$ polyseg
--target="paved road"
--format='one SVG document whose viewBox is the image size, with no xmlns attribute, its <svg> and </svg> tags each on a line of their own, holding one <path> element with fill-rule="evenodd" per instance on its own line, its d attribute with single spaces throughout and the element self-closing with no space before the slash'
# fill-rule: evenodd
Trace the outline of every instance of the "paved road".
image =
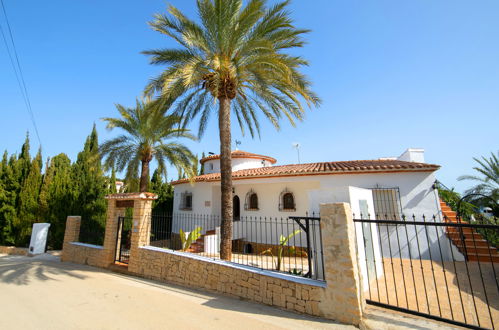
<svg viewBox="0 0 499 330">
<path fill-rule="evenodd" d="M 91 267 L 59 262 L 59 257 L 48 255 L 29 257 L 0 255 L 0 329 L 169 329 L 173 328 L 190 329 L 219 329 L 223 328 L 240 329 L 342 329 L 354 328 L 324 320 L 291 313 L 274 308 L 214 294 L 209 294 L 152 281 L 117 274 Z"/>
</svg>

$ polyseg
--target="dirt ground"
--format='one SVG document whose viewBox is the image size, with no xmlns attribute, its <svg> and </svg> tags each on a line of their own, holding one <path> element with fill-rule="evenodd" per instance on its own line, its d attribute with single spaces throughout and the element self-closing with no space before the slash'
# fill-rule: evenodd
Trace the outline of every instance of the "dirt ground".
<svg viewBox="0 0 499 330">
<path fill-rule="evenodd" d="M 168 329 L 172 328 L 193 329 L 345 329 L 354 328 L 329 321 L 297 314 L 266 306 L 219 295 L 203 293 L 175 286 L 109 272 L 101 269 L 69 263 L 61 263 L 58 257 L 50 255 L 32 257 L 0 255 L 0 329 Z"/>
<path fill-rule="evenodd" d="M 378 275 L 378 281 L 371 273 L 370 285 L 365 294 L 365 298 L 391 305 L 413 310 L 487 328 L 499 328 L 499 290 L 496 277 L 499 273 L 499 265 L 495 263 L 495 274 L 492 263 L 480 262 L 480 268 L 477 262 L 447 262 L 443 263 L 435 262 L 393 258 L 384 258 L 384 276 Z"/>
</svg>

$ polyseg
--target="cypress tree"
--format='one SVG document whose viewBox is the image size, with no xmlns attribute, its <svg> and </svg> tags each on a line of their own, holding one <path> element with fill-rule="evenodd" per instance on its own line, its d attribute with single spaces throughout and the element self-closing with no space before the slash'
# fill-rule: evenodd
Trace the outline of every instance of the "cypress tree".
<svg viewBox="0 0 499 330">
<path fill-rule="evenodd" d="M 16 206 L 19 187 L 18 176 L 16 173 L 17 157 L 13 155 L 7 160 L 8 155 L 5 151 L 2 161 L 2 176 L 0 181 L 2 182 L 3 190 L 0 196 L 0 222 L 3 226 L 0 228 L 2 244 L 11 245 L 15 245 L 16 229 L 16 224 L 18 223 L 17 210 Z"/>
<path fill-rule="evenodd" d="M 111 177 L 109 181 L 108 193 L 110 194 L 114 194 L 117 193 L 116 182 L 116 176 L 115 169 L 113 166 L 112 170 Z"/>
<path fill-rule="evenodd" d="M 153 203 L 153 212 L 171 212 L 173 209 L 173 186 L 167 183 L 162 180 L 162 169 L 156 169 L 153 174 L 151 181 L 150 187 L 150 191 L 157 194 L 158 198 Z"/>
<path fill-rule="evenodd" d="M 48 243 L 49 247 L 58 249 L 62 247 L 64 235 L 66 219 L 68 215 L 77 215 L 71 202 L 74 198 L 74 186 L 72 176 L 72 168 L 70 159 L 65 154 L 61 153 L 51 159 L 45 171 L 39 199 L 40 209 L 43 220 L 51 224 L 50 230 L 51 234 Z"/>
<path fill-rule="evenodd" d="M 106 202 L 104 198 L 108 191 L 108 182 L 103 174 L 98 146 L 98 135 L 94 124 L 91 134 L 87 138 L 83 149 L 78 155 L 72 171 L 73 183 L 75 188 L 73 208 L 74 214 L 81 215 L 82 219 L 81 230 L 86 230 L 104 233 L 105 222 Z"/>
<path fill-rule="evenodd" d="M 203 175 L 205 171 L 204 168 L 204 164 L 203 162 L 200 166 L 200 168 L 199 175 Z M 202 158 L 200 159 L 204 159 L 206 157 L 204 152 L 202 152 Z"/>
<path fill-rule="evenodd" d="M 26 178 L 22 184 L 19 194 L 19 235 L 16 240 L 16 246 L 22 246 L 27 245 L 29 242 L 32 226 L 33 223 L 40 220 L 39 195 L 42 182 L 41 166 L 42 160 L 41 150 L 39 150 L 36 156 L 32 161 L 29 167 L 29 171 Z"/>
</svg>

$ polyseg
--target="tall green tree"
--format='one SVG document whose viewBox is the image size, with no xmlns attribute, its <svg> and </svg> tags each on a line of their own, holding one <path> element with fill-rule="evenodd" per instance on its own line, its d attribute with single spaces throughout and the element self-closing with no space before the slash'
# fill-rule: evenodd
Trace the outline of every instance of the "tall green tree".
<svg viewBox="0 0 499 330">
<path fill-rule="evenodd" d="M 205 167 L 204 163 L 201 163 L 200 166 L 199 175 L 203 175 L 205 171 Z M 206 156 L 204 152 L 202 152 L 201 160 L 202 158 L 203 160 Z"/>
<path fill-rule="evenodd" d="M 150 191 L 158 195 L 158 197 L 153 203 L 153 211 L 163 213 L 168 212 L 172 212 L 173 208 L 173 186 L 168 183 L 163 181 L 162 169 L 156 169 L 153 174 L 151 180 Z"/>
<path fill-rule="evenodd" d="M 52 248 L 58 249 L 62 247 L 64 235 L 66 219 L 68 215 L 80 215 L 79 211 L 75 209 L 76 197 L 76 190 L 78 186 L 74 184 L 74 174 L 72 165 L 70 160 L 66 154 L 62 153 L 50 159 L 45 172 L 39 198 L 40 210 L 43 220 L 51 224 L 48 245 Z M 78 210 L 83 210 L 80 206 Z"/>
<path fill-rule="evenodd" d="M 75 214 L 81 215 L 82 219 L 86 219 L 81 224 L 89 225 L 94 224 L 103 228 L 105 223 L 106 202 L 104 198 L 108 191 L 108 184 L 102 169 L 97 130 L 96 130 L 95 123 L 90 134 L 86 139 L 83 150 L 78 154 L 77 159 L 72 168 L 72 175 L 74 187 L 73 196 L 73 205 L 72 209 Z"/>
<path fill-rule="evenodd" d="M 39 202 L 39 198 L 42 181 L 42 157 L 41 150 L 39 150 L 29 167 L 29 171 L 26 178 L 22 184 L 19 194 L 19 237 L 17 238 L 16 245 L 27 245 L 29 242 L 33 223 L 42 220 L 40 212 Z"/>
<path fill-rule="evenodd" d="M 161 112 L 157 111 L 153 103 L 146 103 L 137 100 L 136 107 L 128 108 L 121 105 L 116 106 L 121 118 L 103 118 L 107 123 L 107 129 L 119 128 L 126 133 L 103 143 L 100 150 L 105 158 L 105 166 L 110 167 L 116 166 L 116 169 L 120 172 L 126 168 L 127 178 L 136 178 L 140 165 L 140 180 L 139 189 L 141 193 L 147 191 L 149 181 L 150 163 L 154 158 L 162 170 L 166 173 L 166 162 L 183 169 L 193 176 L 191 172 L 191 164 L 193 160 L 193 155 L 187 147 L 177 142 L 178 138 L 196 139 L 187 129 L 179 127 L 180 120 L 179 116 L 164 116 Z"/>
<path fill-rule="evenodd" d="M 14 226 L 17 216 L 16 204 L 17 196 L 17 179 L 14 175 L 13 168 L 12 169 L 13 160 L 9 161 L 8 153 L 5 151 L 2 158 L 2 162 L 0 164 L 0 244 L 14 245 L 15 242 L 14 237 Z"/>
<path fill-rule="evenodd" d="M 20 211 L 22 203 L 21 194 L 22 187 L 24 186 L 30 172 L 31 167 L 30 144 L 29 135 L 27 132 L 25 140 L 21 148 L 21 152 L 19 156 L 11 155 L 9 162 L 9 176 L 7 179 L 9 185 L 8 189 L 11 195 L 13 203 L 13 210 L 11 220 L 11 228 L 10 239 L 13 244 L 19 246 L 24 245 L 24 237 L 26 233 L 26 226 L 24 226 L 23 220 L 20 216 Z M 27 214 L 23 214 L 24 217 Z"/>
<path fill-rule="evenodd" d="M 114 194 L 117 193 L 116 182 L 116 173 L 114 167 L 112 169 L 111 176 L 109 180 L 109 189 L 108 193 L 110 194 Z"/>
<path fill-rule="evenodd" d="M 288 54 L 288 50 L 304 46 L 303 35 L 309 31 L 296 28 L 288 10 L 289 0 L 268 7 L 266 0 L 249 0 L 244 7 L 242 0 L 197 0 L 199 22 L 190 19 L 175 7 L 169 6 L 167 15 L 157 14 L 150 24 L 153 29 L 175 40 L 180 47 L 150 50 L 143 52 L 151 57 L 151 64 L 167 65 L 166 69 L 146 86 L 145 93 L 151 95 L 158 94 L 160 102 L 169 105 L 176 101 L 174 114 L 182 116 L 187 123 L 199 115 L 199 134 L 203 134 L 210 114 L 214 111 L 218 117 L 220 141 L 222 237 L 221 242 L 221 259 L 231 259 L 232 217 L 231 112 L 234 113 L 242 131 L 247 128 L 252 136 L 256 133 L 260 134 L 257 112 L 261 112 L 279 130 L 279 119 L 284 116 L 294 125 L 296 120 L 302 120 L 304 115 L 303 101 L 312 106 L 319 104 L 319 98 L 312 92 L 309 81 L 299 70 L 308 64 L 302 57 Z M 218 103 L 218 110 L 212 106 Z"/>
</svg>

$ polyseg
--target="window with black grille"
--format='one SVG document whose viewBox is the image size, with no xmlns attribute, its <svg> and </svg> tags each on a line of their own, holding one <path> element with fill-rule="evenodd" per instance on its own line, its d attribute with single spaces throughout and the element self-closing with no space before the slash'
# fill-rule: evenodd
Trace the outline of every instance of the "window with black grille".
<svg viewBox="0 0 499 330">
<path fill-rule="evenodd" d="M 279 206 L 279 210 L 282 211 L 294 211 L 296 210 L 295 199 L 293 193 L 286 190 L 281 193 L 280 197 Z"/>
<path fill-rule="evenodd" d="M 371 190 L 373 195 L 374 208 L 376 219 L 381 220 L 401 220 L 401 208 L 400 195 L 399 188 L 375 188 Z"/>
<path fill-rule="evenodd" d="M 252 190 L 251 190 L 246 194 L 245 210 L 257 210 L 259 209 L 258 204 L 258 197 L 256 193 Z"/>
<path fill-rule="evenodd" d="M 181 200 L 180 209 L 183 210 L 192 210 L 192 193 L 188 192 L 185 192 L 181 194 Z"/>
</svg>

